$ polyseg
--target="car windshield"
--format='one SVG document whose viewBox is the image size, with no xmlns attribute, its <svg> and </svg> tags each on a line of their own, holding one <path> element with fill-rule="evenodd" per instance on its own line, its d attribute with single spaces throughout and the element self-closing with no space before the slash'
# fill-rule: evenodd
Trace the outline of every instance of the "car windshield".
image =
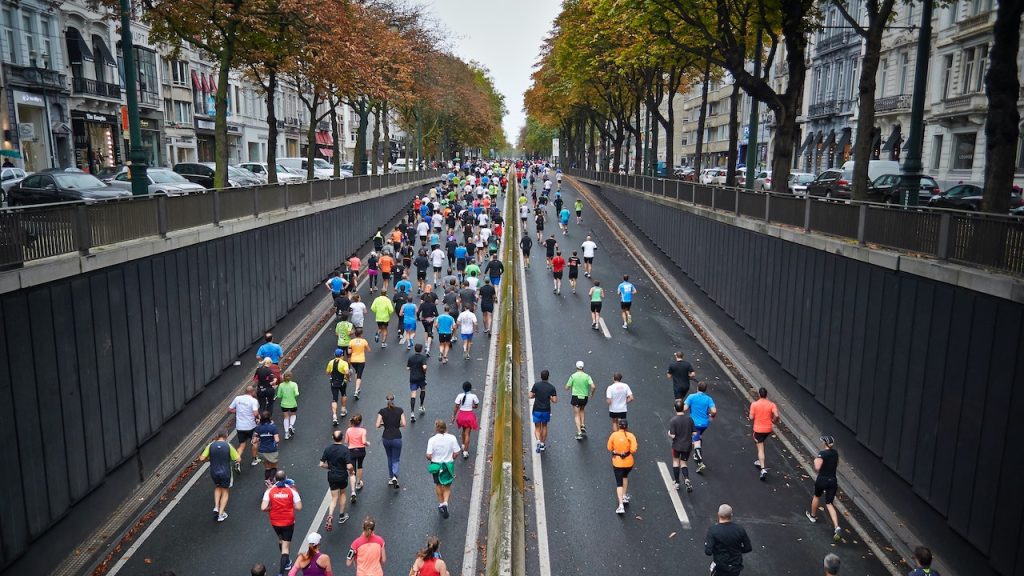
<svg viewBox="0 0 1024 576">
<path fill-rule="evenodd" d="M 176 173 L 170 170 L 149 170 L 147 173 L 153 183 L 159 184 L 188 182 L 188 180 Z"/>
<path fill-rule="evenodd" d="M 798 174 L 795 178 L 796 183 L 805 184 L 814 181 L 814 174 Z"/>
<path fill-rule="evenodd" d="M 244 178 L 252 178 L 252 173 L 246 170 L 233 166 L 228 166 L 228 173 L 230 176 Z"/>
<path fill-rule="evenodd" d="M 279 164 L 277 167 L 277 172 L 288 174 L 302 174 L 298 171 Z"/>
<path fill-rule="evenodd" d="M 69 174 L 52 174 L 60 188 L 72 190 L 77 189 L 102 188 L 107 187 L 104 183 L 93 175 L 81 173 L 71 173 Z"/>
<path fill-rule="evenodd" d="M 112 166 L 101 168 L 97 174 L 97 177 L 102 178 L 109 178 L 114 176 L 120 171 L 120 167 Z"/>
<path fill-rule="evenodd" d="M 314 158 L 314 167 L 317 169 L 333 169 L 332 165 L 323 159 L 319 158 Z"/>
</svg>

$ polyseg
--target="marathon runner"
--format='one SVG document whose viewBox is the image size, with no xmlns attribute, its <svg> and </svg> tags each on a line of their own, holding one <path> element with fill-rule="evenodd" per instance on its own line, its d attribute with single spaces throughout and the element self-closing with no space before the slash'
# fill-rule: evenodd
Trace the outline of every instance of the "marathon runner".
<svg viewBox="0 0 1024 576">
<path fill-rule="evenodd" d="M 455 398 L 452 419 L 452 423 L 456 425 L 461 432 L 462 448 L 462 455 L 463 459 L 468 459 L 469 455 L 469 444 L 472 431 L 480 429 L 475 412 L 479 405 L 479 399 L 472 391 L 472 385 L 470 381 L 465 381 L 462 386 L 463 392 Z"/>
<path fill-rule="evenodd" d="M 233 473 L 235 466 L 240 460 L 239 452 L 227 442 L 227 430 L 219 430 L 214 440 L 206 446 L 200 457 L 200 462 L 210 461 L 209 467 L 211 479 L 214 485 L 214 517 L 217 522 L 223 522 L 228 516 L 226 509 L 229 498 L 229 491 L 233 484 Z"/>
<path fill-rule="evenodd" d="M 635 435 L 628 431 L 628 421 L 624 418 L 614 420 L 615 428 L 608 438 L 607 449 L 612 455 L 612 463 L 616 485 L 616 493 L 618 506 L 615 512 L 619 515 L 625 515 L 625 506 L 630 503 L 631 496 L 628 491 L 628 477 L 635 463 L 633 455 L 638 451 L 638 443 Z"/>
<path fill-rule="evenodd" d="M 693 443 L 694 458 L 697 465 L 696 473 L 702 473 L 706 469 L 702 449 L 702 436 L 710 424 L 711 420 L 717 416 L 717 409 L 713 399 L 706 394 L 707 382 L 698 382 L 698 392 L 687 396 L 684 401 L 684 410 L 689 412 L 694 424 Z"/>
<path fill-rule="evenodd" d="M 534 383 L 529 392 L 529 398 L 534 401 L 531 410 L 535 436 L 537 440 L 536 452 L 541 453 L 546 449 L 546 445 L 552 405 L 558 401 L 556 388 L 549 382 L 549 370 L 541 370 L 540 381 Z"/>
<path fill-rule="evenodd" d="M 302 502 L 294 483 L 289 480 L 284 470 L 279 470 L 275 475 L 275 483 L 269 487 L 264 494 L 261 505 L 261 510 L 268 512 L 270 523 L 277 535 L 280 552 L 280 574 L 286 573 L 290 568 L 290 546 L 294 531 L 295 517 L 295 512 L 302 509 Z"/>
<path fill-rule="evenodd" d="M 592 275 L 592 266 L 597 246 L 589 234 L 581 245 L 583 253 L 585 276 L 590 279 Z"/>
<path fill-rule="evenodd" d="M 569 275 L 568 275 L 573 295 L 576 294 L 577 281 L 579 274 L 579 267 L 581 263 L 581 260 L 578 256 L 578 252 L 574 250 L 567 262 Z"/>
<path fill-rule="evenodd" d="M 594 281 L 594 286 L 590 288 L 588 293 L 590 298 L 590 308 L 592 319 L 592 328 L 595 330 L 600 330 L 600 316 L 602 309 L 602 303 L 604 294 L 603 289 L 600 285 L 600 281 Z"/>
<path fill-rule="evenodd" d="M 764 386 L 758 389 L 758 400 L 752 403 L 747 417 L 752 423 L 754 441 L 757 448 L 758 458 L 753 464 L 760 469 L 759 479 L 765 482 L 767 475 L 767 470 L 765 456 L 765 442 L 772 433 L 774 424 L 780 421 L 779 413 L 775 403 L 767 399 L 768 392 Z"/>
<path fill-rule="evenodd" d="M 677 398 L 674 403 L 675 416 L 670 420 L 668 434 L 671 440 L 672 462 L 672 471 L 674 482 L 674 487 L 677 491 L 680 486 L 679 481 L 681 472 L 687 492 L 692 492 L 693 488 L 689 475 L 687 463 L 692 449 L 695 430 L 692 418 L 685 414 L 685 404 L 683 400 Z"/>
<path fill-rule="evenodd" d="M 823 435 L 819 438 L 822 448 L 814 459 L 814 467 L 817 472 L 817 477 L 814 482 L 813 495 L 809 512 L 805 510 L 805 515 L 812 523 L 817 521 L 817 512 L 820 500 L 823 496 L 825 506 L 833 525 L 833 541 L 839 543 L 842 537 L 842 531 L 839 525 L 838 514 L 833 503 L 836 495 L 838 486 L 837 479 L 837 470 L 839 462 L 839 453 L 834 449 L 835 439 L 829 435 Z"/>
<path fill-rule="evenodd" d="M 344 442 L 345 434 L 339 430 L 333 430 L 332 435 L 333 443 L 325 448 L 320 459 L 320 467 L 327 470 L 327 479 L 331 497 L 324 531 L 331 532 L 333 529 L 333 519 L 335 508 L 339 509 L 339 523 L 343 524 L 349 519 L 349 515 L 346 511 L 346 491 L 351 479 L 353 483 L 355 470 L 351 461 L 350 452 Z"/>
<path fill-rule="evenodd" d="M 695 378 L 696 374 L 691 364 L 683 359 L 684 355 L 682 351 L 676 351 L 674 354 L 674 360 L 669 366 L 667 372 L 667 377 L 672 381 L 674 399 L 684 399 L 689 392 L 691 379 Z"/>
<path fill-rule="evenodd" d="M 523 256 L 524 264 L 524 268 L 528 270 L 529 268 L 529 263 L 530 253 L 532 248 L 533 242 L 528 233 L 529 232 L 524 232 L 523 238 L 520 241 L 519 245 Z"/>
<path fill-rule="evenodd" d="M 577 198 L 574 203 L 574 207 L 576 219 L 576 224 L 578 225 L 582 224 L 583 220 L 582 216 L 583 210 L 584 205 L 581 199 Z"/>
<path fill-rule="evenodd" d="M 632 322 L 631 312 L 631 308 L 633 297 L 637 292 L 636 287 L 629 280 L 629 276 L 624 274 L 623 279 L 617 289 L 620 300 L 621 313 L 623 322 L 622 326 L 623 330 L 628 328 L 628 324 Z"/>
<path fill-rule="evenodd" d="M 589 398 L 593 393 L 596 387 L 592 379 L 584 370 L 584 361 L 577 361 L 575 365 L 576 370 L 569 378 L 564 388 L 570 391 L 571 396 L 570 403 L 573 408 L 574 421 L 576 429 L 575 440 L 582 440 L 586 433 L 585 410 Z"/>
<path fill-rule="evenodd" d="M 553 291 L 555 295 L 560 295 L 563 274 L 565 266 L 565 261 L 559 250 L 551 260 L 551 267 L 553 275 Z"/>
<path fill-rule="evenodd" d="M 332 425 L 338 427 L 338 405 L 340 397 L 341 409 L 341 417 L 347 416 L 347 386 L 349 374 L 349 365 L 344 359 L 344 348 L 339 348 L 335 350 L 333 359 L 328 362 L 326 369 L 326 373 L 330 378 L 330 382 L 332 397 L 331 407 L 332 415 Z"/>
<path fill-rule="evenodd" d="M 350 368 L 354 370 L 356 375 L 354 395 L 353 396 L 354 400 L 358 400 L 361 391 L 362 377 L 365 368 L 366 360 L 366 356 L 370 348 L 369 344 L 362 336 L 363 332 L 361 328 L 356 328 L 354 332 L 354 338 L 350 341 L 348 353 Z"/>
</svg>

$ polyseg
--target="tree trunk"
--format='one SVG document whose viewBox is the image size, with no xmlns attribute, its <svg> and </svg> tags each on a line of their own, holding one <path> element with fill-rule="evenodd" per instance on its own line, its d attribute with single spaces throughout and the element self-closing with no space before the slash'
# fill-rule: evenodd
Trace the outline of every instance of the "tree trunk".
<svg viewBox="0 0 1024 576">
<path fill-rule="evenodd" d="M 341 174 L 340 169 L 339 131 L 337 110 L 338 102 L 331 97 L 329 114 L 332 134 L 332 156 L 333 178 L 339 178 Z"/>
<path fill-rule="evenodd" d="M 798 0 L 785 0 L 781 3 L 782 15 L 782 28 L 786 50 L 786 62 L 788 69 L 788 77 L 785 91 L 766 102 L 775 114 L 777 121 L 776 142 L 772 164 L 773 182 L 787 183 L 792 167 L 794 139 L 798 131 L 796 120 L 799 113 L 798 104 L 802 96 L 806 75 L 806 54 L 807 38 L 804 21 L 808 9 Z"/>
<path fill-rule="evenodd" d="M 381 103 L 381 114 L 380 114 L 382 134 L 382 141 L 385 148 L 383 152 L 383 173 L 388 174 L 390 170 L 391 158 L 391 152 L 390 131 L 388 117 L 388 104 L 386 100 Z M 408 163 L 406 169 L 409 169 Z"/>
<path fill-rule="evenodd" d="M 279 134 L 275 107 L 276 103 L 276 93 L 278 82 L 276 69 L 272 68 L 268 72 L 267 79 L 267 83 L 265 87 L 265 100 L 267 108 L 268 138 L 268 147 L 266 159 L 269 183 L 278 183 L 276 164 L 276 150 Z"/>
<path fill-rule="evenodd" d="M 353 102 L 353 107 L 359 119 L 354 154 L 354 159 L 353 174 L 357 176 L 367 174 L 367 157 L 366 142 L 370 112 L 368 100 L 362 97 Z"/>
<path fill-rule="evenodd" d="M 1017 65 L 1017 56 L 1020 43 L 1021 17 L 1024 12 L 1024 0 L 1012 1 L 1006 0 L 998 3 L 996 20 L 993 27 L 993 43 L 990 53 L 990 63 L 986 78 L 986 89 L 989 105 L 985 128 L 986 146 L 985 183 L 981 210 L 1005 215 L 1009 209 L 1010 191 L 1012 187 L 1019 133 L 1020 116 L 1017 105 L 1020 86 Z"/>
<path fill-rule="evenodd" d="M 616 126 L 616 134 L 612 142 L 614 153 L 612 157 L 612 171 L 616 173 L 620 171 L 623 153 L 623 144 L 625 139 L 625 135 L 621 126 Z"/>
<path fill-rule="evenodd" d="M 595 169 L 596 165 L 595 135 L 595 127 L 591 121 L 588 131 L 589 143 L 585 168 L 591 170 Z"/>
<path fill-rule="evenodd" d="M 869 164 L 874 135 L 876 78 L 880 59 L 881 36 L 884 29 L 884 23 L 871 23 L 866 31 L 864 55 L 861 61 L 862 67 L 858 92 L 858 114 L 854 147 L 853 200 L 868 200 Z M 780 182 L 775 177 L 773 181 Z"/>
<path fill-rule="evenodd" d="M 734 82 L 729 107 L 729 117 L 727 164 L 726 186 L 735 186 L 735 175 L 737 170 L 736 166 L 738 153 L 739 121 L 739 110 L 740 92 L 739 85 Z"/>
<path fill-rule="evenodd" d="M 699 177 L 701 172 L 705 127 L 707 116 L 708 94 L 709 89 L 711 65 L 710 61 L 706 61 L 703 74 L 701 94 L 701 100 L 697 128 L 697 137 L 694 163 L 693 165 L 695 177 Z"/>
<path fill-rule="evenodd" d="M 309 126 L 307 130 L 307 152 L 306 156 L 307 164 L 307 180 L 311 181 L 315 179 L 315 162 L 317 146 L 316 145 L 316 134 L 317 126 L 314 118 L 315 112 L 311 112 L 310 117 Z M 319 97 L 315 92 L 311 97 L 311 104 L 310 108 L 315 111 Z"/>
<path fill-rule="evenodd" d="M 381 105 L 378 103 L 373 106 L 373 114 L 375 119 L 373 132 L 372 151 L 371 156 L 372 160 L 371 175 L 378 175 L 378 166 L 380 159 L 381 115 Z"/>
<path fill-rule="evenodd" d="M 634 117 L 635 121 L 634 128 L 635 144 L 634 148 L 633 171 L 634 174 L 642 174 L 643 162 L 643 148 L 646 141 L 646 135 L 641 131 L 642 127 L 641 120 L 641 103 L 640 98 L 636 98 L 634 108 Z"/>
<path fill-rule="evenodd" d="M 234 57 L 234 34 L 225 38 L 225 44 L 219 63 L 218 84 L 215 96 L 215 165 L 214 184 L 215 188 L 225 188 L 228 184 L 227 168 L 229 163 L 229 154 L 227 134 L 227 98 L 229 86 L 229 75 Z"/>
</svg>

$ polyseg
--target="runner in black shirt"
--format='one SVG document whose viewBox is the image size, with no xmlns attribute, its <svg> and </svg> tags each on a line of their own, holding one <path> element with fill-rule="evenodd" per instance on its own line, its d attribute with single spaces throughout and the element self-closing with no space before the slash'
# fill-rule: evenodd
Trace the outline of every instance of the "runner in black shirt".
<svg viewBox="0 0 1024 576">
<path fill-rule="evenodd" d="M 422 352 L 423 348 L 422 344 L 416 344 L 414 348 L 414 354 L 410 356 L 407 362 L 407 370 L 409 371 L 410 393 L 410 405 L 411 409 L 410 414 L 412 422 L 416 422 L 416 398 L 418 392 L 420 403 L 419 413 L 422 414 L 426 411 L 423 406 L 425 401 L 426 386 L 427 358 Z"/>
<path fill-rule="evenodd" d="M 529 264 L 530 252 L 532 248 L 533 242 L 528 233 L 524 233 L 523 237 L 520 242 L 519 245 L 521 249 L 524 261 L 524 265 L 525 269 L 529 270 Z"/>
<path fill-rule="evenodd" d="M 495 301 L 497 293 L 496 289 L 492 282 L 493 279 L 489 277 L 485 281 L 484 285 L 478 290 L 478 296 L 480 301 L 485 333 L 490 336 L 491 326 Z"/>
<path fill-rule="evenodd" d="M 837 492 L 837 470 L 839 462 L 839 454 L 833 447 L 835 441 L 833 437 L 828 435 L 822 435 L 820 439 L 822 446 L 814 461 L 814 466 L 818 473 L 814 486 L 811 508 L 805 515 L 811 522 L 815 522 L 820 498 L 824 495 L 824 503 L 833 524 L 834 531 L 833 540 L 838 543 L 841 539 L 841 528 L 838 522 L 838 515 L 833 503 Z"/>
<path fill-rule="evenodd" d="M 676 399 L 674 403 L 675 415 L 670 421 L 668 434 L 672 441 L 672 452 L 674 487 L 678 490 L 680 486 L 679 481 L 681 471 L 687 491 L 692 493 L 693 487 L 690 481 L 687 463 L 693 444 L 693 435 L 695 430 L 692 418 L 685 411 L 685 405 L 683 399 Z"/>
<path fill-rule="evenodd" d="M 416 273 L 418 288 L 418 293 L 422 293 L 428 270 L 429 270 L 431 265 L 425 249 L 421 249 L 413 262 L 416 268 Z"/>
<path fill-rule="evenodd" d="M 483 271 L 490 279 L 491 284 L 496 287 L 501 285 L 500 284 L 501 277 L 504 271 L 504 264 L 498 259 L 497 254 L 493 254 L 485 266 Z"/>
<path fill-rule="evenodd" d="M 567 261 L 569 276 L 569 280 L 573 293 L 576 294 L 576 286 L 579 273 L 579 267 L 581 263 L 581 259 L 578 256 L 578 251 L 573 251 L 571 256 Z"/>
<path fill-rule="evenodd" d="M 535 436 L 537 440 L 536 452 L 540 453 L 545 450 L 551 407 L 558 401 L 556 389 L 548 380 L 550 375 L 548 370 L 541 370 L 541 380 L 533 385 L 529 393 L 529 398 L 534 400 L 532 407 L 532 418 L 534 425 Z"/>
<path fill-rule="evenodd" d="M 427 292 L 422 295 L 421 302 L 417 310 L 417 315 L 423 327 L 425 335 L 425 355 L 429 358 L 433 337 L 434 322 L 438 316 L 438 310 L 436 304 L 436 295 L 432 292 Z"/>
<path fill-rule="evenodd" d="M 547 268 L 550 269 L 551 267 L 551 261 L 555 254 L 557 246 L 557 242 L 553 233 L 550 237 L 543 241 L 544 246 L 546 251 L 546 258 Z"/>
<path fill-rule="evenodd" d="M 335 508 L 340 506 L 339 523 L 344 523 L 350 517 L 346 512 L 346 489 L 349 483 L 349 478 L 354 475 L 354 468 L 351 462 L 348 449 L 344 443 L 344 432 L 336 429 L 333 433 L 333 443 L 325 449 L 320 460 L 320 467 L 329 471 L 327 476 L 331 497 L 325 528 L 328 532 L 333 530 L 333 517 Z"/>
<path fill-rule="evenodd" d="M 696 374 L 689 362 L 684 360 L 684 354 L 680 351 L 674 352 L 674 360 L 669 366 L 667 372 L 667 377 L 672 381 L 674 397 L 676 399 L 684 399 L 688 393 L 690 388 L 690 380 L 696 377 Z"/>
<path fill-rule="evenodd" d="M 728 504 L 722 504 L 718 511 L 718 523 L 709 528 L 705 540 L 705 554 L 713 557 L 714 565 L 712 572 L 713 576 L 738 576 L 743 568 L 742 554 L 751 552 L 752 548 L 749 537 L 742 527 L 732 522 L 733 510 Z"/>
</svg>

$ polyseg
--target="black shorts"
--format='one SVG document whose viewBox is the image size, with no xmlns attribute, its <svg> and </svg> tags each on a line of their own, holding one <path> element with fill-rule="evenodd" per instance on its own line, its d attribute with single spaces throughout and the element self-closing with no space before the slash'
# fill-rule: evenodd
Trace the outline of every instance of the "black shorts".
<svg viewBox="0 0 1024 576">
<path fill-rule="evenodd" d="M 628 478 L 629 474 L 633 467 L 622 468 L 618 467 L 613 467 L 614 474 L 617 487 L 622 487 L 625 479 Z"/>
<path fill-rule="evenodd" d="M 347 476 L 337 476 L 328 474 L 328 482 L 330 490 L 345 490 L 348 486 L 348 480 Z"/>
<path fill-rule="evenodd" d="M 542 223 L 537 223 L 536 225 L 536 229 L 539 233 L 540 232 L 544 230 L 544 224 Z"/>
<path fill-rule="evenodd" d="M 521 248 L 522 253 L 524 257 L 528 258 L 530 254 L 530 249 Z"/>
<path fill-rule="evenodd" d="M 824 495 L 824 500 L 825 504 L 830 504 L 834 501 L 838 487 L 836 478 L 822 478 L 820 477 L 815 480 L 814 489 L 814 496 L 817 497 Z"/>
<path fill-rule="evenodd" d="M 673 389 L 674 398 L 677 399 L 685 399 L 685 398 L 689 391 L 689 386 L 685 387 L 680 387 L 674 386 Z"/>
<path fill-rule="evenodd" d="M 365 367 L 365 362 L 350 362 L 350 366 L 355 370 L 357 377 L 361 378 L 363 374 Z"/>
<path fill-rule="evenodd" d="M 385 329 L 389 326 L 389 322 L 378 322 L 380 321 L 376 322 L 378 329 Z"/>
<path fill-rule="evenodd" d="M 434 266 L 432 267 L 435 274 L 439 274 L 442 270 L 442 267 L 440 266 Z"/>
<path fill-rule="evenodd" d="M 297 411 L 297 404 L 296 407 L 287 408 L 281 407 L 282 413 L 296 413 Z"/>
<path fill-rule="evenodd" d="M 756 443 L 764 443 L 767 438 L 772 434 L 770 433 L 763 433 L 753 432 L 753 438 Z"/>
<path fill-rule="evenodd" d="M 279 541 L 290 542 L 293 538 L 294 528 L 294 524 L 286 526 L 273 526 L 274 530 L 278 537 Z"/>
<path fill-rule="evenodd" d="M 461 272 L 465 271 L 467 264 L 467 263 L 466 259 L 457 259 L 456 262 L 456 269 L 460 272 Z"/>
<path fill-rule="evenodd" d="M 691 451 L 692 450 L 679 451 L 672 449 L 671 451 L 673 459 L 677 459 L 684 462 L 688 461 Z"/>
<path fill-rule="evenodd" d="M 561 280 L 563 277 L 563 272 L 564 271 L 561 270 L 557 271 L 553 271 L 553 278 Z"/>
<path fill-rule="evenodd" d="M 576 268 L 569 268 L 568 273 L 569 280 L 570 279 L 577 279 L 579 274 L 578 267 L 574 267 Z"/>
<path fill-rule="evenodd" d="M 237 437 L 240 445 L 244 446 L 246 443 L 250 442 L 254 434 L 254 429 L 250 430 L 240 430 L 236 429 Z"/>
<path fill-rule="evenodd" d="M 350 461 L 355 468 L 363 468 L 363 461 L 366 455 L 366 448 L 349 448 L 350 457 Z"/>
<path fill-rule="evenodd" d="M 331 385 L 331 391 L 333 402 L 338 402 L 340 397 L 345 397 L 347 394 L 347 383 L 339 387 Z"/>
<path fill-rule="evenodd" d="M 438 336 L 439 343 L 450 343 L 452 340 L 452 335 L 451 333 L 447 334 L 439 333 Z"/>
<path fill-rule="evenodd" d="M 591 302 L 590 304 L 590 308 L 591 312 L 600 313 L 602 310 L 602 302 L 598 301 L 599 302 Z"/>
<path fill-rule="evenodd" d="M 580 408 L 584 408 L 588 402 L 588 398 L 583 398 L 572 396 L 570 400 L 570 405 L 575 406 Z"/>
<path fill-rule="evenodd" d="M 594 257 L 584 257 L 583 260 L 585 264 L 592 264 L 594 259 Z"/>
<path fill-rule="evenodd" d="M 213 484 L 214 482 L 215 487 L 227 489 L 232 487 L 232 477 L 230 473 L 226 475 L 222 476 L 212 476 Z"/>
<path fill-rule="evenodd" d="M 391 277 L 391 272 L 381 272 L 382 279 L 385 280 L 389 280 Z"/>
<path fill-rule="evenodd" d="M 493 302 L 487 303 L 482 301 L 480 305 L 481 307 L 481 313 L 493 313 L 494 307 Z"/>
<path fill-rule="evenodd" d="M 620 302 L 620 304 L 621 310 L 625 311 L 629 311 L 631 308 L 632 301 L 628 302 Z"/>
<path fill-rule="evenodd" d="M 582 213 L 582 211 L 580 210 L 576 210 L 575 213 L 577 217 L 581 217 Z"/>
<path fill-rule="evenodd" d="M 417 274 L 416 272 L 417 279 L 422 280 L 426 279 L 427 275 L 427 270 L 425 269 L 417 269 Z M 439 270 L 437 269 L 435 268 L 435 270 Z"/>
<path fill-rule="evenodd" d="M 431 335 L 433 333 L 434 325 L 434 321 L 424 321 L 420 323 L 423 325 L 423 330 L 427 335 Z"/>
<path fill-rule="evenodd" d="M 627 417 L 627 412 L 623 411 L 624 412 L 619 412 L 609 411 L 609 416 L 610 418 L 615 420 L 622 419 L 626 419 Z"/>
</svg>

